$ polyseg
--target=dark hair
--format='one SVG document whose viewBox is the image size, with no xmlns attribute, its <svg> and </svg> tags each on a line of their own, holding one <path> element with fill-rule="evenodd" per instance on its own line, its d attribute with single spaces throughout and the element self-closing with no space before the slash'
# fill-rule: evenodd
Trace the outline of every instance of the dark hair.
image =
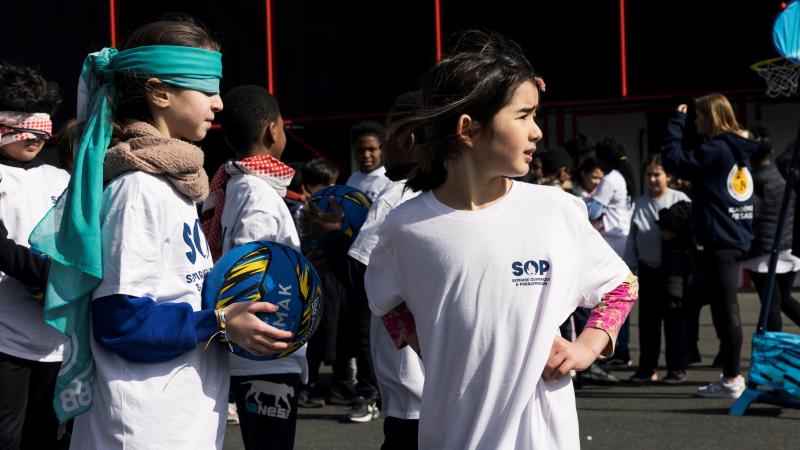
<svg viewBox="0 0 800 450">
<path fill-rule="evenodd" d="M 454 131 L 457 118 L 463 114 L 470 114 L 480 128 L 486 128 L 491 132 L 490 125 L 494 116 L 509 100 L 516 88 L 525 81 L 534 81 L 536 75 L 519 46 L 514 42 L 496 33 L 476 30 L 469 30 L 455 35 L 451 47 L 443 59 L 427 72 L 422 81 L 423 110 L 418 114 L 393 125 L 389 133 L 414 133 L 416 137 L 416 147 L 419 154 L 419 164 L 408 180 L 406 186 L 415 191 L 428 191 L 443 184 L 447 176 L 445 162 L 459 153 L 461 146 Z"/>
<path fill-rule="evenodd" d="M 653 165 L 663 166 L 662 159 L 662 157 L 660 153 L 653 153 L 648 156 L 645 160 L 642 166 L 643 169 L 646 170 L 648 166 Z"/>
<path fill-rule="evenodd" d="M 406 119 L 418 113 L 422 108 L 422 93 L 418 90 L 403 93 L 394 100 L 390 109 L 387 115 L 386 124 L 388 126 L 400 120 Z"/>
<path fill-rule="evenodd" d="M 590 141 L 588 137 L 582 134 L 578 134 L 564 143 L 564 148 L 571 157 L 576 165 L 580 163 L 586 156 L 594 151 L 594 144 Z"/>
<path fill-rule="evenodd" d="M 536 153 L 540 158 L 542 166 L 542 172 L 545 177 L 550 177 L 556 175 L 562 167 L 571 171 L 572 159 L 567 151 L 559 148 Z"/>
<path fill-rule="evenodd" d="M 226 141 L 236 152 L 243 152 L 251 145 L 259 140 L 260 134 L 265 125 L 276 122 L 281 115 L 277 101 L 264 87 L 253 85 L 243 85 L 235 88 L 226 93 L 223 98 L 224 108 L 221 115 L 221 122 Z"/>
<path fill-rule="evenodd" d="M 627 195 L 631 203 L 635 196 L 635 178 L 634 171 L 627 158 L 626 152 L 622 144 L 612 137 L 606 137 L 595 145 L 595 154 L 601 166 L 606 173 L 616 169 L 624 177 L 626 184 Z"/>
<path fill-rule="evenodd" d="M 71 173 L 74 163 L 74 159 L 73 152 L 76 141 L 80 138 L 79 127 L 76 119 L 70 119 L 62 126 L 58 132 L 55 147 L 59 162 L 59 167 Z"/>
<path fill-rule="evenodd" d="M 43 78 L 39 72 L 29 67 L 15 65 L 5 62 L 0 62 L 0 111 L 9 111 L 54 114 L 61 101 L 60 91 L 56 83 L 47 81 Z"/>
<path fill-rule="evenodd" d="M 356 141 L 361 137 L 366 136 L 374 136 L 380 143 L 381 147 L 385 147 L 386 135 L 386 129 L 380 124 L 373 121 L 365 121 L 354 125 L 351 129 L 351 145 L 355 145 Z"/>
<path fill-rule="evenodd" d="M 338 170 L 329 162 L 321 158 L 316 158 L 307 162 L 301 169 L 301 174 L 303 185 L 308 186 L 320 184 L 327 184 L 338 178 L 339 174 Z"/>
<path fill-rule="evenodd" d="M 159 45 L 184 46 L 219 51 L 221 46 L 216 40 L 212 38 L 206 29 L 189 16 L 178 14 L 171 14 L 160 20 L 146 24 L 138 28 L 130 34 L 119 50 L 125 50 L 142 46 Z M 114 109 L 115 122 L 119 123 L 127 120 L 152 121 L 151 116 L 145 98 L 150 87 L 146 84 L 148 78 L 147 74 L 130 75 L 126 74 L 115 74 L 117 85 L 117 97 Z M 168 85 L 164 85 L 164 89 L 170 89 Z"/>
</svg>

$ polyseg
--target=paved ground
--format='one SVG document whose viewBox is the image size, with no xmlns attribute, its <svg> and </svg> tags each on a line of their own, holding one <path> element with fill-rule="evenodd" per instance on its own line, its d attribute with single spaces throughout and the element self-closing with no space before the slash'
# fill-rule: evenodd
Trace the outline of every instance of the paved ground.
<svg viewBox="0 0 800 450">
<path fill-rule="evenodd" d="M 623 385 L 612 387 L 589 386 L 576 391 L 583 449 L 722 449 L 729 450 L 743 448 L 800 449 L 800 410 L 782 409 L 768 405 L 754 405 L 743 418 L 726 416 L 731 401 L 702 399 L 693 396 L 695 388 L 717 378 L 719 370 L 708 367 L 716 352 L 718 343 L 711 323 L 709 311 L 705 307 L 701 320 L 701 350 L 704 362 L 691 368 L 688 382 L 680 386 L 655 385 L 647 386 Z M 344 423 L 341 418 L 348 411 L 343 407 L 327 407 L 318 409 L 300 409 L 296 442 L 296 449 L 323 449 L 327 450 L 348 449 L 378 449 L 382 441 L 382 419 L 365 424 Z M 740 295 L 745 335 L 745 347 L 743 351 L 743 365 L 749 365 L 750 344 L 749 339 L 755 329 L 759 303 L 754 293 L 744 293 Z M 242 448 L 238 426 L 229 426 L 224 449 L 237 450 Z M 638 342 L 635 311 L 634 310 L 631 348 L 634 360 L 638 359 Z M 621 378 L 627 378 L 632 373 L 632 369 L 614 372 Z M 786 326 L 784 331 L 800 333 L 798 327 Z"/>
</svg>

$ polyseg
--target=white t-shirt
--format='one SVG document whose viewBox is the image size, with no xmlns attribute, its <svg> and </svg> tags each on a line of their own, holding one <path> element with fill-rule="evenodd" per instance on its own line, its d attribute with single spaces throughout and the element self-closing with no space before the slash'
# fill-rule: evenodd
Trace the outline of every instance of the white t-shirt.
<svg viewBox="0 0 800 450">
<path fill-rule="evenodd" d="M 649 194 L 641 196 L 636 200 L 631 222 L 630 231 L 623 257 L 630 268 L 637 268 L 640 261 L 651 268 L 661 268 L 662 252 L 662 241 L 661 230 L 656 222 L 659 218 L 659 211 L 670 207 L 680 201 L 691 201 L 685 193 L 669 188 L 666 193 L 659 198 L 653 198 Z"/>
<path fill-rule="evenodd" d="M 623 255 L 630 228 L 630 223 L 633 211 L 633 204 L 629 201 L 625 179 L 618 171 L 613 170 L 604 176 L 592 198 L 606 207 L 603 217 L 603 230 L 602 235 L 615 252 L 619 255 Z"/>
<path fill-rule="evenodd" d="M 380 318 L 373 314 L 371 318 L 370 331 L 370 343 L 374 369 L 381 395 L 382 411 L 385 416 L 407 419 L 418 419 L 424 381 L 424 371 L 422 362 L 417 354 L 408 346 L 398 350 L 393 343 Z M 390 184 L 373 204 L 363 225 L 348 253 L 351 257 L 365 265 L 369 265 L 369 258 L 379 239 L 378 231 L 389 213 L 401 203 L 417 196 L 417 192 L 403 190 L 406 182 L 398 181 Z"/>
<path fill-rule="evenodd" d="M 368 173 L 357 171 L 353 172 L 345 184 L 362 191 L 373 203 L 382 191 L 392 183 L 391 180 L 384 175 L 386 171 L 384 165 Z"/>
<path fill-rule="evenodd" d="M 46 362 L 57 362 L 62 360 L 63 348 L 66 337 L 44 322 L 43 312 L 44 302 L 34 297 L 22 283 L 0 271 L 0 352 L 27 360 Z M 20 245 L 27 246 L 30 233 L 53 205 L 69 183 L 69 175 L 66 171 L 44 164 L 27 169 L 0 164 L 0 217 L 8 231 L 8 237 Z"/>
<path fill-rule="evenodd" d="M 223 232 L 222 243 L 222 254 L 239 245 L 260 240 L 267 240 L 287 245 L 299 250 L 300 243 L 293 219 L 282 197 L 265 181 L 253 175 L 244 174 L 232 176 L 227 183 L 225 202 L 221 222 Z M 230 359 L 231 375 L 238 376 L 284 373 L 300 373 L 304 384 L 307 380 L 308 369 L 306 357 L 306 344 L 292 354 L 280 359 L 269 361 L 254 361 L 231 354 Z"/>
<path fill-rule="evenodd" d="M 584 202 L 558 188 L 514 182 L 509 192 L 492 206 L 478 211 L 456 211 L 439 202 L 430 191 L 402 204 L 388 216 L 380 232 L 380 241 L 371 255 L 365 282 L 372 312 L 380 317 L 404 301 L 414 315 L 425 368 L 425 379 L 419 427 L 419 447 L 442 449 L 501 449 L 578 448 L 580 443 L 574 396 L 570 376 L 551 383 L 540 378 L 559 326 L 577 306 L 593 308 L 603 295 L 623 283 L 629 269 L 589 223 Z"/>
<path fill-rule="evenodd" d="M 227 415 L 228 378 L 228 360 L 222 345 L 201 343 L 193 350 L 169 361 L 152 363 L 137 363 L 126 360 L 92 339 L 91 343 L 96 370 L 93 403 L 88 412 L 76 418 L 71 444 L 72 449 L 205 449 L 222 448 Z M 151 298 L 158 302 L 186 302 L 197 312 L 201 309 L 201 290 L 205 276 L 212 266 L 210 251 L 199 221 L 195 204 L 176 190 L 165 178 L 136 171 L 123 175 L 110 182 L 104 190 L 102 204 L 103 280 L 93 293 L 94 299 L 117 294 Z"/>
</svg>

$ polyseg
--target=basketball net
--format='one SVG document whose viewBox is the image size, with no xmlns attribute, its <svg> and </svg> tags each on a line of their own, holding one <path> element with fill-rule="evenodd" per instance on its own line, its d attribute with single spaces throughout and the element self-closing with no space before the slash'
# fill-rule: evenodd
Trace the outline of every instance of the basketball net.
<svg viewBox="0 0 800 450">
<path fill-rule="evenodd" d="M 771 97 L 786 96 L 790 96 L 797 92 L 798 83 L 798 79 L 800 75 L 800 63 L 793 63 L 785 58 L 779 57 L 758 62 L 752 65 L 751 69 L 757 72 L 760 76 L 764 78 L 768 85 L 767 95 Z"/>
</svg>

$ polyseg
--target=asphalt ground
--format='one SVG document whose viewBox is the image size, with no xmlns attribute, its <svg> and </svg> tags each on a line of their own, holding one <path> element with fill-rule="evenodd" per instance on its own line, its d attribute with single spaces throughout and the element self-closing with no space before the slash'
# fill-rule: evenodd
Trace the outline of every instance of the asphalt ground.
<svg viewBox="0 0 800 450">
<path fill-rule="evenodd" d="M 716 379 L 721 370 L 709 367 L 719 346 L 711 321 L 710 312 L 707 306 L 701 314 L 700 349 L 704 361 L 689 368 L 687 383 L 675 386 L 662 384 L 638 385 L 623 383 L 613 386 L 586 386 L 576 390 L 582 449 L 755 449 L 800 449 L 800 410 L 783 408 L 764 404 L 754 404 L 743 417 L 727 416 L 732 400 L 703 399 L 693 396 L 696 388 Z M 363 424 L 345 422 L 347 407 L 327 406 L 315 409 L 300 409 L 296 437 L 296 448 L 301 450 L 378 449 L 383 441 L 382 418 Z M 750 359 L 750 338 L 755 330 L 760 304 L 754 292 L 739 294 L 745 339 L 742 354 L 742 365 L 748 367 Z M 243 450 L 239 427 L 231 424 L 226 432 L 225 450 Z M 632 311 L 631 343 L 630 347 L 634 364 L 638 361 L 638 337 L 637 312 Z M 613 371 L 623 381 L 633 374 L 635 366 Z M 784 318 L 784 332 L 800 333 L 800 329 Z M 323 376 L 329 376 L 329 370 L 323 369 Z M 663 366 L 660 375 L 666 375 Z"/>
</svg>

